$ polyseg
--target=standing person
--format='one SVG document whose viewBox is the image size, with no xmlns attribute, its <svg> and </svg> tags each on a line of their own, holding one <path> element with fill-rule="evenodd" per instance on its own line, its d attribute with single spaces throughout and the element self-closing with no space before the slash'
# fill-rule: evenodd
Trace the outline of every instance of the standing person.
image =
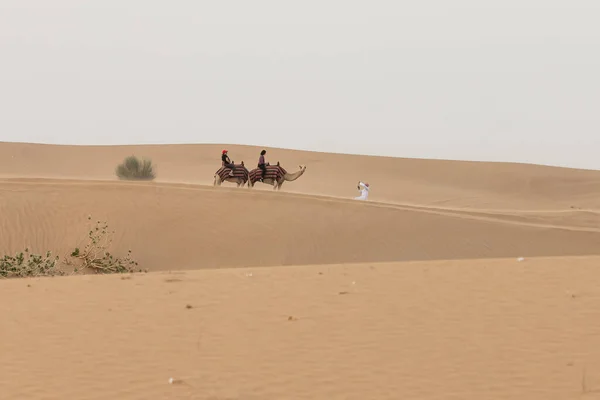
<svg viewBox="0 0 600 400">
<path fill-rule="evenodd" d="M 258 166 L 261 170 L 262 172 L 261 176 L 260 181 L 263 182 L 266 172 L 266 163 L 265 158 L 266 150 L 263 149 L 260 154 L 259 160 L 258 162 Z"/>
<path fill-rule="evenodd" d="M 235 166 L 231 161 L 228 156 L 228 152 L 227 150 L 223 150 L 222 153 L 222 165 L 231 169 L 229 175 L 229 176 L 233 176 L 234 174 Z"/>
<path fill-rule="evenodd" d="M 359 181 L 357 187 L 361 194 L 360 196 L 353 198 L 356 200 L 364 200 L 366 201 L 368 197 L 370 188 L 368 183 L 364 183 L 361 181 Z"/>
</svg>

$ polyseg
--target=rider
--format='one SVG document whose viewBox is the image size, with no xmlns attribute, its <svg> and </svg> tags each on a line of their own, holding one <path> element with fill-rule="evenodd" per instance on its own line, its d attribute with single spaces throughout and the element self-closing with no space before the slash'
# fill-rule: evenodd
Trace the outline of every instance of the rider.
<svg viewBox="0 0 600 400">
<path fill-rule="evenodd" d="M 234 174 L 235 166 L 231 161 L 228 156 L 228 152 L 227 150 L 223 150 L 222 153 L 222 164 L 223 166 L 231 169 L 229 175 L 229 176 L 233 176 Z"/>
<path fill-rule="evenodd" d="M 264 179 L 266 172 L 266 164 L 264 155 L 266 154 L 266 150 L 262 150 L 259 157 L 258 166 L 261 170 L 262 172 L 260 180 L 262 182 Z"/>
</svg>

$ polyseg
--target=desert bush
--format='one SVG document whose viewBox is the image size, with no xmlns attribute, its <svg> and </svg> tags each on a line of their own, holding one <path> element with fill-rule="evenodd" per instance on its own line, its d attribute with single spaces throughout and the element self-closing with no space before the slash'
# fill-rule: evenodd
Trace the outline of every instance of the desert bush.
<svg viewBox="0 0 600 400">
<path fill-rule="evenodd" d="M 153 180 L 156 176 L 151 160 L 147 159 L 141 159 L 141 160 L 134 156 L 128 156 L 121 164 L 116 167 L 116 175 L 123 180 Z"/>
<path fill-rule="evenodd" d="M 47 252 L 45 256 L 30 253 L 27 247 L 23 252 L 20 252 L 13 256 L 9 255 L 4 255 L 0 260 L 0 277 L 4 278 L 19 277 L 51 276 L 56 275 L 64 275 L 64 272 L 58 269 L 59 263 L 59 256 L 53 257 L 51 252 Z"/>
<path fill-rule="evenodd" d="M 77 247 L 71 253 L 65 260 L 65 264 L 70 265 L 75 265 L 74 273 L 80 272 L 87 269 L 91 270 L 97 273 L 122 273 L 143 272 L 138 268 L 138 262 L 132 259 L 131 250 L 128 250 L 127 255 L 123 257 L 116 257 L 107 250 L 112 244 L 113 236 L 115 232 L 109 230 L 108 225 L 106 221 L 96 221 L 95 225 L 88 230 L 87 242 L 83 248 Z M 88 220 L 92 220 L 91 215 Z"/>
<path fill-rule="evenodd" d="M 72 274 L 82 273 L 86 270 L 101 274 L 120 273 L 146 272 L 138 267 L 138 262 L 133 259 L 131 250 L 123 257 L 118 257 L 108 251 L 112 243 L 114 232 L 110 230 L 106 221 L 91 222 L 93 217 L 89 216 L 88 220 L 91 224 L 83 247 L 77 247 L 60 262 L 59 256 L 53 257 L 51 252 L 47 252 L 45 256 L 31 254 L 28 249 L 15 255 L 6 255 L 0 258 L 0 278 L 47 276 L 62 275 L 66 274 L 62 268 L 62 264 L 72 267 Z"/>
</svg>

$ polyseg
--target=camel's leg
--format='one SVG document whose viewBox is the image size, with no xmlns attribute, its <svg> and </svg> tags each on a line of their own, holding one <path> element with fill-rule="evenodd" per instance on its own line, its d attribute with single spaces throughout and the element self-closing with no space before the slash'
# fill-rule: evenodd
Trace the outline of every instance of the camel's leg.
<svg viewBox="0 0 600 400">
<path fill-rule="evenodd" d="M 277 191 L 278 189 L 279 191 L 282 185 L 283 185 L 284 181 L 280 181 L 282 182 L 279 182 Z"/>
</svg>

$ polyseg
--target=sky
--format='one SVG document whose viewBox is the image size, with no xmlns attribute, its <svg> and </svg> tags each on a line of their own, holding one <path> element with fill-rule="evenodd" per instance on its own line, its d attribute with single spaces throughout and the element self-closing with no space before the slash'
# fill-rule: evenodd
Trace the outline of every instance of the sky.
<svg viewBox="0 0 600 400">
<path fill-rule="evenodd" d="M 0 141 L 70 144 L 231 143 L 345 153 L 404 157 L 523 162 L 600 170 L 600 0 L 320 0 L 287 1 L 281 0 L 138 0 L 0 0 Z"/>
</svg>

